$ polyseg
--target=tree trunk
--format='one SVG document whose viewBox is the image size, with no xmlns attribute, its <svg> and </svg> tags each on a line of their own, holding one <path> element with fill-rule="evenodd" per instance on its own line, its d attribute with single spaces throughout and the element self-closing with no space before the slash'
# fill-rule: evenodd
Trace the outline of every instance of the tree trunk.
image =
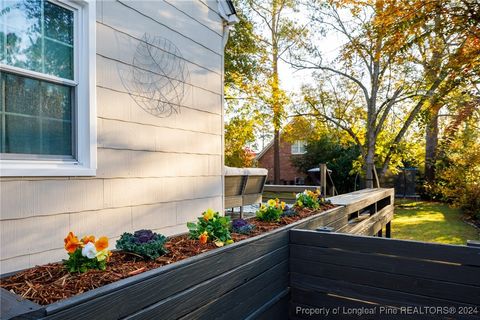
<svg viewBox="0 0 480 320">
<path fill-rule="evenodd" d="M 382 43 L 383 37 L 380 32 L 375 44 L 375 55 L 372 62 L 371 92 L 369 101 L 367 100 L 367 134 L 366 140 L 367 152 L 365 161 L 366 173 L 366 188 L 374 188 L 374 179 L 377 179 L 374 175 L 375 165 L 376 133 L 377 100 L 377 96 L 380 84 L 380 59 L 382 51 Z M 375 3 L 377 11 L 381 10 L 382 2 L 377 0 Z"/>
<path fill-rule="evenodd" d="M 374 182 L 373 184 L 374 178 L 373 170 L 375 169 L 375 157 L 376 137 L 375 133 L 374 110 L 375 110 L 373 106 L 374 101 L 370 100 L 368 104 L 367 124 L 366 145 L 365 165 L 366 173 L 366 188 L 374 188 Z M 372 95 L 372 97 L 375 97 L 376 93 L 375 91 Z"/>
<path fill-rule="evenodd" d="M 367 141 L 368 145 L 367 146 L 367 152 L 365 161 L 366 173 L 366 188 L 374 188 L 374 181 L 375 177 L 374 176 L 373 171 L 375 168 L 375 143 L 372 141 Z"/>
<path fill-rule="evenodd" d="M 439 108 L 432 108 L 429 120 L 426 127 L 426 137 L 425 160 L 425 181 L 428 183 L 434 183 L 435 179 L 435 164 L 437 157 L 438 135 L 438 118 Z"/>
<path fill-rule="evenodd" d="M 281 108 L 279 96 L 279 91 L 278 54 L 278 47 L 277 36 L 275 33 L 278 16 L 278 3 L 274 0 L 272 3 L 272 26 L 271 30 L 272 46 L 272 81 L 271 85 L 272 103 L 271 109 L 272 107 L 274 130 L 274 184 L 280 184 L 280 174 L 281 170 L 280 163 L 280 138 L 281 116 Z"/>
<path fill-rule="evenodd" d="M 274 134 L 274 184 L 280 184 L 280 146 L 280 133 L 278 129 L 275 129 Z"/>
</svg>

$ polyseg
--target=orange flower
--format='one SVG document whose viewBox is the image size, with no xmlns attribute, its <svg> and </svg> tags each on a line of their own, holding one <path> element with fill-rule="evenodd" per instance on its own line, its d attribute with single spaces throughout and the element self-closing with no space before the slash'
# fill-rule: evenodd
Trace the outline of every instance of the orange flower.
<svg viewBox="0 0 480 320">
<path fill-rule="evenodd" d="M 95 243 L 95 247 L 97 251 L 101 251 L 107 248 L 108 246 L 108 238 L 104 236 L 102 237 L 100 237 Z"/>
<path fill-rule="evenodd" d="M 199 240 L 201 244 L 205 244 L 206 243 L 208 239 L 208 235 L 207 232 L 205 232 L 201 234 L 199 238 Z"/>
<path fill-rule="evenodd" d="M 69 253 L 71 253 L 75 252 L 78 247 L 82 244 L 75 235 L 71 232 L 69 232 L 69 233 L 65 239 L 64 238 L 65 248 Z"/>
<path fill-rule="evenodd" d="M 88 236 L 84 236 L 82 239 L 83 244 L 86 244 L 90 242 L 95 243 L 95 237 L 92 235 Z"/>
</svg>

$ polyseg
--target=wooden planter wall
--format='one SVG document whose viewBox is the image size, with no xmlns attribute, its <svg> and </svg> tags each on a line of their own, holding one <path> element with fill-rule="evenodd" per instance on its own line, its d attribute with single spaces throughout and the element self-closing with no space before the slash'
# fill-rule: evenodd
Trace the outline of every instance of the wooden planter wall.
<svg viewBox="0 0 480 320">
<path fill-rule="evenodd" d="M 8 319 L 16 317 L 34 319 L 142 319 L 167 319 L 288 319 L 289 283 L 289 231 L 294 228 L 315 230 L 320 227 L 327 227 L 335 231 L 350 225 L 353 220 L 349 218 L 354 210 L 371 207 L 392 196 L 393 192 L 382 189 L 368 195 L 369 201 L 364 200 L 365 196 L 355 195 L 351 202 L 361 202 L 360 206 L 343 205 L 270 232 L 153 270 L 131 277 L 43 307 L 28 301 L 20 301 L 19 297 L 3 290 L 1 296 L 1 319 Z M 375 224 L 377 213 L 385 212 L 384 208 L 379 211 L 371 210 L 370 224 L 362 222 L 365 226 Z M 385 208 L 393 207 L 393 200 Z M 333 203 L 340 200 L 332 198 Z"/>
<path fill-rule="evenodd" d="M 342 212 L 342 208 L 338 207 L 262 235 L 211 251 L 92 290 L 65 300 L 42 307 L 28 301 L 18 302 L 18 297 L 4 290 L 2 292 L 2 320 L 30 313 L 30 318 L 59 319 L 158 319 L 159 315 L 164 319 L 220 319 L 271 318 L 272 313 L 281 314 L 287 319 L 288 295 L 289 291 L 288 284 L 289 230 L 296 227 L 319 226 Z"/>
</svg>

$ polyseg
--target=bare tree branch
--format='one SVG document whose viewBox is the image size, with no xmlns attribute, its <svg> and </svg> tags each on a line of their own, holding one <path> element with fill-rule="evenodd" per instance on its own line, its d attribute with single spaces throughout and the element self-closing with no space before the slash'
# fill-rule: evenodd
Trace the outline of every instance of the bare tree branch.
<svg viewBox="0 0 480 320">
<path fill-rule="evenodd" d="M 342 124 L 342 123 L 335 119 L 318 110 L 317 106 L 312 103 L 312 102 L 307 100 L 306 102 L 312 107 L 312 109 L 316 111 L 316 113 L 305 113 L 301 114 L 299 113 L 296 115 L 301 116 L 309 116 L 320 117 L 326 120 L 331 122 L 349 134 L 358 146 L 360 149 L 362 154 L 364 154 L 364 149 L 362 144 L 360 140 L 353 130 L 350 128 Z"/>
<path fill-rule="evenodd" d="M 309 66 L 301 65 L 291 62 L 286 62 L 288 63 L 294 67 L 301 69 L 315 69 L 326 70 L 337 74 L 347 78 L 356 83 L 360 88 L 363 92 L 366 100 L 368 102 L 370 98 L 367 88 L 364 86 L 362 82 L 353 76 L 350 75 L 338 70 L 329 67 L 318 65 L 316 65 L 310 62 L 307 62 L 312 64 L 312 66 Z"/>
<path fill-rule="evenodd" d="M 394 147 L 402 140 L 407 130 L 417 115 L 420 111 L 426 101 L 432 98 L 436 90 L 447 76 L 448 74 L 445 72 L 441 75 L 433 82 L 428 91 L 418 102 L 415 107 L 414 107 L 405 121 L 402 127 L 392 142 L 392 146 L 389 150 L 383 162 L 382 171 L 386 172 L 390 161 L 394 151 Z"/>
<path fill-rule="evenodd" d="M 387 104 L 386 102 L 385 108 L 383 111 L 382 115 L 378 121 L 375 130 L 375 138 L 378 137 L 378 136 L 382 129 L 385 121 L 392 107 L 398 102 L 397 99 L 398 95 L 402 92 L 402 88 L 398 88 L 394 93 L 392 97 L 391 98 L 386 100 Z M 378 117 L 378 113 L 377 112 L 376 117 L 377 118 Z"/>
</svg>

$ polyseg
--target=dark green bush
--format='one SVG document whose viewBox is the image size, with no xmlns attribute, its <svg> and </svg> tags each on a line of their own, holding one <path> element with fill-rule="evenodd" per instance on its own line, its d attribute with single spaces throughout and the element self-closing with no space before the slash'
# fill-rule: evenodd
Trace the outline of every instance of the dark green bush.
<svg viewBox="0 0 480 320">
<path fill-rule="evenodd" d="M 353 163 L 360 155 L 360 150 L 354 143 L 349 144 L 341 143 L 338 138 L 335 138 L 329 135 L 325 135 L 314 141 L 309 141 L 306 147 L 307 153 L 301 156 L 296 156 L 291 159 L 294 166 L 301 172 L 307 173 L 309 169 L 317 168 L 320 163 L 326 163 L 328 168 L 332 170 L 332 176 L 336 189 L 340 194 L 354 191 L 355 179 L 355 174 L 353 173 Z"/>
</svg>

